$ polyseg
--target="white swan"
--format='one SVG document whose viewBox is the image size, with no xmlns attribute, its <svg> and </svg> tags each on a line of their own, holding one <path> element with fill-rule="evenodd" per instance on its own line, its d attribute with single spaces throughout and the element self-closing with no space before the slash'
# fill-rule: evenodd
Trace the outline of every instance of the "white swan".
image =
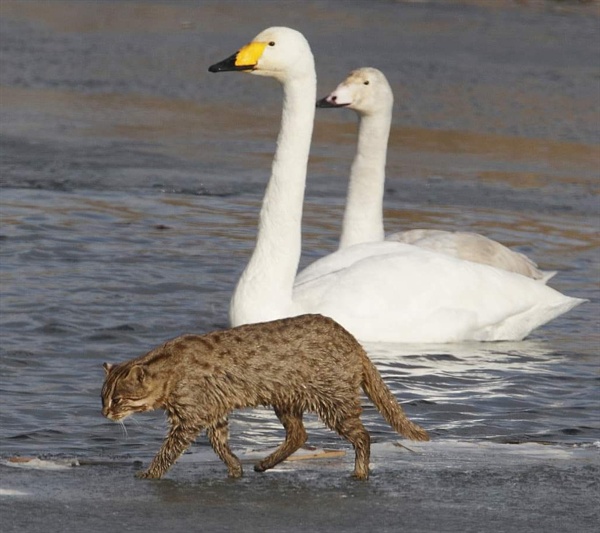
<svg viewBox="0 0 600 533">
<path fill-rule="evenodd" d="M 341 108 L 346 107 L 355 111 L 359 118 L 359 126 L 357 150 L 351 169 L 347 199 L 339 247 L 343 248 L 357 244 L 384 240 L 383 207 L 386 155 L 392 117 L 393 93 L 386 77 L 380 70 L 366 67 L 355 70 L 326 97 L 317 102 L 317 107 Z M 536 264 L 523 254 L 511 250 L 498 242 L 476 233 L 425 229 L 415 229 L 388 235 L 385 239 L 411 244 L 467 260 L 490 265 L 546 282 L 555 272 L 541 272 Z"/>
<path fill-rule="evenodd" d="M 523 338 L 536 327 L 567 311 L 582 301 L 564 296 L 554 290 L 523 276 L 396 242 L 367 243 L 340 250 L 317 261 L 295 279 L 301 251 L 301 220 L 304 189 L 315 108 L 316 80 L 313 57 L 309 45 L 300 33 L 289 28 L 275 27 L 263 31 L 250 43 L 225 60 L 210 67 L 211 72 L 241 70 L 274 78 L 282 83 L 284 95 L 281 125 L 271 175 L 261 209 L 257 239 L 251 258 L 236 287 L 230 306 L 230 323 L 236 325 L 313 312 L 332 317 L 364 341 L 411 342 L 448 342 L 466 340 L 513 340 Z"/>
</svg>

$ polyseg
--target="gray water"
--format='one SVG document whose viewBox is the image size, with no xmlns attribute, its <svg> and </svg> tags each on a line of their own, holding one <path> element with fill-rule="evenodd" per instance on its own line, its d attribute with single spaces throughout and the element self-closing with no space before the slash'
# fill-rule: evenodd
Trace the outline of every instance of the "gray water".
<svg viewBox="0 0 600 533">
<path fill-rule="evenodd" d="M 588 531 L 597 523 L 599 420 L 599 256 L 598 249 L 599 89 L 597 13 L 591 5 L 552 1 L 491 7 L 483 2 L 253 2 L 253 10 L 244 2 L 1 2 L 0 307 L 0 458 L 41 457 L 56 465 L 77 461 L 80 467 L 52 473 L 0 465 L 0 500 L 4 531 L 103 531 L 111 521 L 132 531 L 187 527 L 202 521 L 206 531 L 305 531 L 363 531 L 372 519 L 384 531 L 397 531 L 403 525 L 414 531 Z M 387 230 L 423 227 L 478 231 L 529 255 L 544 269 L 559 272 L 550 284 L 564 293 L 591 300 L 536 331 L 525 342 L 445 345 L 367 345 L 368 351 L 408 414 L 431 432 L 432 444 L 409 446 L 415 453 L 392 446 L 399 439 L 367 402 L 363 419 L 374 440 L 372 479 L 363 487 L 349 480 L 352 454 L 346 443 L 309 416 L 309 444 L 348 451 L 343 459 L 290 462 L 264 477 L 253 473 L 232 485 L 202 436 L 190 454 L 157 485 L 134 480 L 131 473 L 156 452 L 166 431 L 161 413 L 142 414 L 122 427 L 100 417 L 101 363 L 133 358 L 176 334 L 226 328 L 229 297 L 252 249 L 260 203 L 274 147 L 281 102 L 280 87 L 267 80 L 233 74 L 211 75 L 206 70 L 271 24 L 293 26 L 307 35 L 316 57 L 320 94 L 325 95 L 355 66 L 381 67 L 394 87 L 396 103 L 389 158 L 385 213 Z M 355 117 L 348 111 L 318 110 L 306 196 L 302 266 L 336 248 L 355 134 Z M 249 459 L 282 439 L 279 423 L 267 410 L 247 410 L 232 416 L 231 444 Z"/>
</svg>

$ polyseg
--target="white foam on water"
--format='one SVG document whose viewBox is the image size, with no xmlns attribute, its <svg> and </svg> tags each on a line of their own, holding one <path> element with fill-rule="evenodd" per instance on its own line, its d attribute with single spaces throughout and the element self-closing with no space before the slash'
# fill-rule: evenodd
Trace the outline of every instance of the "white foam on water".
<svg viewBox="0 0 600 533">
<path fill-rule="evenodd" d="M 426 442 L 418 442 L 407 440 L 395 442 L 375 443 L 371 446 L 372 458 L 401 454 L 414 453 L 429 459 L 443 459 L 450 455 L 475 461 L 479 460 L 486 461 L 491 457 L 500 458 L 510 458 L 514 461 L 516 456 L 522 459 L 541 460 L 567 460 L 579 458 L 600 458 L 592 447 L 585 447 L 578 445 L 550 444 L 530 442 L 515 444 L 505 444 L 486 441 L 466 441 L 445 439 Z"/>
<path fill-rule="evenodd" d="M 54 471 L 61 470 L 66 470 L 75 466 L 79 466 L 79 462 L 76 460 L 45 460 L 37 458 L 33 458 L 26 460 L 13 461 L 9 460 L 4 462 L 5 465 L 10 467 L 30 469 Z"/>
<path fill-rule="evenodd" d="M 21 491 L 12 489 L 0 488 L 0 497 L 6 496 L 6 497 L 10 496 L 14 497 L 23 496 L 27 496 L 31 494 L 23 491 Z"/>
</svg>

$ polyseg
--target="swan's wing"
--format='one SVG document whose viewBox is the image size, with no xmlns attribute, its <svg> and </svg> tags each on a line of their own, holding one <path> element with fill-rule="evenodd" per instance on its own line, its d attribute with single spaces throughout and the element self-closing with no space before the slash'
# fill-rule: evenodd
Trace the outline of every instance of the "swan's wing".
<svg viewBox="0 0 600 533">
<path fill-rule="evenodd" d="M 319 312 L 335 319 L 363 341 L 414 342 L 456 342 L 466 340 L 521 340 L 534 329 L 584 301 L 567 297 L 544 285 L 524 276 L 407 245 L 399 246 L 389 242 L 360 245 L 338 251 L 311 267 L 312 277 L 306 277 L 294 287 L 294 313 Z M 379 250 L 379 254 L 367 252 Z"/>
<path fill-rule="evenodd" d="M 462 259 L 492 266 L 508 271 L 517 273 L 545 283 L 553 276 L 556 272 L 544 272 L 539 270 L 533 261 L 523 254 L 512 250 L 498 242 L 476 233 L 417 229 L 392 234 L 386 237 L 387 240 L 410 244 Z"/>
<path fill-rule="evenodd" d="M 391 253 L 396 253 L 404 249 L 408 251 L 412 250 L 414 247 L 405 243 L 381 241 L 380 242 L 366 243 L 356 245 L 345 248 L 316 260 L 300 272 L 296 277 L 294 287 L 298 287 L 310 281 L 348 268 L 358 262 L 370 257 L 387 255 Z"/>
</svg>

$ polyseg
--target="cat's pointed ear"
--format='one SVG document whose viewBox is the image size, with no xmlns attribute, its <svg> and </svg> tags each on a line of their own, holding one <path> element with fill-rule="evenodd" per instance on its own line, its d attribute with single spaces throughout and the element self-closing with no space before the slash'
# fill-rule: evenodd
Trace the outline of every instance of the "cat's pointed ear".
<svg viewBox="0 0 600 533">
<path fill-rule="evenodd" d="M 128 377 L 129 377 L 139 382 L 143 382 L 146 375 L 146 371 L 145 366 L 140 364 L 133 365 L 128 375 Z"/>
<path fill-rule="evenodd" d="M 105 370 L 107 376 L 115 365 L 110 363 L 105 362 L 103 365 L 102 365 Z"/>
</svg>

